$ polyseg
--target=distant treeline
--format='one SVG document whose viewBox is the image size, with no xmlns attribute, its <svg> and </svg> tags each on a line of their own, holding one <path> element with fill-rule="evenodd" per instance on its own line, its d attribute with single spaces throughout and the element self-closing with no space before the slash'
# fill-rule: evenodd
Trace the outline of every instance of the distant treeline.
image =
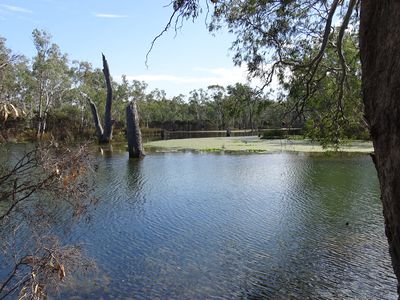
<svg viewBox="0 0 400 300">
<path fill-rule="evenodd" d="M 6 40 L 0 37 L 0 139 L 6 139 L 17 136 L 24 138 L 51 137 L 62 140 L 73 140 L 78 137 L 89 138 L 94 135 L 92 116 L 88 107 L 88 98 L 98 106 L 100 117 L 104 114 L 104 105 L 106 97 L 106 89 L 104 77 L 101 69 L 95 68 L 88 62 L 72 60 L 54 44 L 49 33 L 36 29 L 32 32 L 36 54 L 32 59 L 16 54 L 6 46 Z M 191 91 L 188 95 L 181 95 L 169 98 L 163 90 L 147 91 L 147 83 L 138 81 L 128 81 L 125 75 L 119 81 L 113 80 L 113 99 L 112 116 L 114 120 L 115 134 L 123 135 L 125 127 L 125 106 L 128 101 L 136 100 L 138 104 L 142 128 L 159 128 L 171 131 L 178 130 L 209 130 L 278 128 L 290 125 L 294 127 L 304 127 L 309 123 L 306 116 L 294 119 L 295 113 L 289 113 L 290 97 L 284 101 L 271 101 L 267 95 L 245 84 L 238 83 L 224 87 L 216 85 Z M 364 129 L 357 125 L 349 135 L 358 135 Z M 112 62 L 108 63 L 112 72 Z"/>
</svg>

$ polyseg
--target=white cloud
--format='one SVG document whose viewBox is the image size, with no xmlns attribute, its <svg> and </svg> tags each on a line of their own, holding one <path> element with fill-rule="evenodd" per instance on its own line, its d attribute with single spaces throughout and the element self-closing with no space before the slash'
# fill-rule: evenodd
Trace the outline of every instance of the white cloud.
<svg viewBox="0 0 400 300">
<path fill-rule="evenodd" d="M 224 86 L 233 85 L 238 82 L 248 84 L 254 88 L 262 87 L 261 79 L 253 78 L 249 81 L 247 77 L 247 67 L 243 64 L 241 67 L 223 68 L 225 67 L 215 68 L 194 68 L 190 75 L 160 74 L 149 74 L 127 75 L 126 77 L 129 81 L 134 80 L 143 81 L 148 84 L 150 89 L 158 88 L 165 90 L 168 94 L 172 94 L 176 95 L 181 93 L 185 94 L 194 89 L 205 88 L 211 85 L 217 85 Z M 271 96 L 275 98 L 277 94 L 276 92 L 279 88 L 278 78 L 274 77 L 270 85 L 263 90 L 266 92 L 272 92 Z M 114 76 L 115 78 L 119 78 L 121 76 Z"/>
<path fill-rule="evenodd" d="M 131 75 L 126 77 L 130 80 L 136 80 L 148 82 L 166 82 L 174 84 L 187 84 L 210 85 L 218 84 L 224 86 L 238 82 L 247 82 L 247 73 L 246 68 L 242 67 L 242 68 L 235 67 L 233 68 L 196 68 L 193 70 L 194 75 L 186 76 L 180 76 L 169 74 L 147 74 Z M 202 73 L 204 74 L 197 74 Z"/>
<path fill-rule="evenodd" d="M 4 8 L 9 11 L 13 12 L 22 13 L 29 13 L 29 14 L 33 13 L 33 11 L 17 6 L 8 5 L 4 4 L 0 4 L 0 6 Z"/>
<path fill-rule="evenodd" d="M 125 15 L 112 14 L 104 13 L 94 13 L 95 16 L 101 18 L 126 18 L 129 16 Z"/>
</svg>

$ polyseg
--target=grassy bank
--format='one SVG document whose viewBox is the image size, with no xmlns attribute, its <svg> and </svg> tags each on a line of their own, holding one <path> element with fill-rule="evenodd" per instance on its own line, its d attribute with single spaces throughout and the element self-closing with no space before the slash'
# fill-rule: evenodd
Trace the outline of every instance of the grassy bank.
<svg viewBox="0 0 400 300">
<path fill-rule="evenodd" d="M 257 153 L 290 151 L 295 152 L 322 152 L 331 151 L 334 149 L 324 149 L 317 143 L 312 142 L 308 140 L 261 140 L 256 137 L 215 137 L 213 138 L 176 139 L 172 140 L 153 141 L 145 144 L 146 150 L 151 151 L 169 152 L 174 151 L 192 150 L 194 151 L 217 152 L 223 151 L 228 152 L 253 152 Z M 339 151 L 344 152 L 365 153 L 369 153 L 373 151 L 372 143 L 363 141 L 352 141 L 340 147 Z"/>
</svg>

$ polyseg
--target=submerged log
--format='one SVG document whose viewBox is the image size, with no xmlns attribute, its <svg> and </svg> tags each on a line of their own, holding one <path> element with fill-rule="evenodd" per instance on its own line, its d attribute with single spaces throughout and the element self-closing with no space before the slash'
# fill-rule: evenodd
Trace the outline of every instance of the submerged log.
<svg viewBox="0 0 400 300">
<path fill-rule="evenodd" d="M 141 158 L 145 156 L 145 154 L 142 142 L 142 138 L 140 129 L 139 124 L 139 115 L 137 110 L 136 101 L 131 101 L 126 108 L 126 115 L 127 131 L 128 149 L 130 158 Z"/>
</svg>

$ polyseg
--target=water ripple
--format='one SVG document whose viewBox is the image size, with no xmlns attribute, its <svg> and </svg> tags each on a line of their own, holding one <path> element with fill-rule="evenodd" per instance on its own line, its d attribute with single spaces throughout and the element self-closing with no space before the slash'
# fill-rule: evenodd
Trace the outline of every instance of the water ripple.
<svg viewBox="0 0 400 300">
<path fill-rule="evenodd" d="M 364 156 L 327 158 L 290 154 L 236 156 L 205 154 L 182 153 L 149 155 L 141 162 L 128 162 L 127 157 L 122 155 L 107 158 L 100 164 L 97 193 L 101 199 L 89 229 L 80 229 L 80 236 L 84 236 L 89 250 L 111 281 L 102 291 L 93 292 L 92 297 L 150 299 L 158 298 L 169 299 L 260 299 L 331 299 L 336 298 L 371 299 L 396 299 L 396 281 L 391 270 L 384 233 L 375 171 L 368 157 Z"/>
</svg>

